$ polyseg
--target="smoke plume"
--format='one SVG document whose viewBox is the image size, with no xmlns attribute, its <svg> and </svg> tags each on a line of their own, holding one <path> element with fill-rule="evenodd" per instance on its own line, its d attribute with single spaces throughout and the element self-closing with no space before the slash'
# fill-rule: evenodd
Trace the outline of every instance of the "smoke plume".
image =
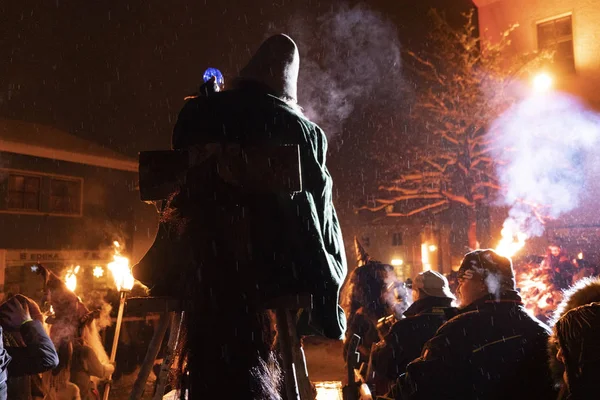
<svg viewBox="0 0 600 400">
<path fill-rule="evenodd" d="M 298 84 L 299 102 L 308 118 L 320 124 L 329 136 L 340 132 L 344 121 L 348 118 L 360 102 L 378 103 L 388 103 L 397 101 L 404 86 L 401 77 L 401 68 L 400 45 L 396 28 L 380 14 L 360 5 L 353 7 L 343 6 L 313 20 L 298 18 L 293 19 L 287 28 L 288 32 L 298 45 L 301 57 L 300 75 Z"/>
<path fill-rule="evenodd" d="M 545 93 L 531 96 L 518 102 L 500 117 L 492 126 L 490 134 L 495 143 L 492 154 L 496 160 L 502 160 L 498 163 L 497 172 L 503 189 L 500 200 L 501 204 L 510 207 L 509 218 L 505 223 L 514 232 L 518 229 L 529 237 L 542 235 L 544 227 L 544 220 L 556 218 L 576 208 L 589 186 L 591 175 L 596 169 L 594 162 L 594 148 L 600 137 L 600 116 L 588 109 L 577 98 L 561 93 Z"/>
</svg>

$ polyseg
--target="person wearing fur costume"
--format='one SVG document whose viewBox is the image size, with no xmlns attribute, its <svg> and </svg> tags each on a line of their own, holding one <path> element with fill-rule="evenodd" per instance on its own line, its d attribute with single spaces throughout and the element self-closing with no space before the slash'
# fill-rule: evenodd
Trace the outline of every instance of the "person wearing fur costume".
<svg viewBox="0 0 600 400">
<path fill-rule="evenodd" d="M 572 309 L 595 302 L 600 302 L 600 277 L 589 277 L 580 280 L 564 292 L 564 296 L 562 301 L 557 308 L 550 323 L 552 327 L 559 319 Z M 557 400 L 563 400 L 567 398 L 567 389 L 563 380 L 564 366 L 556 358 L 558 342 L 555 329 L 553 329 L 553 333 L 548 342 L 548 352 L 549 364 L 551 369 L 555 384 L 560 387 L 560 393 Z"/>
<path fill-rule="evenodd" d="M 67 288 L 64 282 L 53 273 L 42 266 L 38 267 L 45 280 L 45 301 L 53 307 L 54 314 L 45 321 L 50 325 L 50 336 L 59 354 L 59 366 L 48 373 L 44 374 L 43 379 L 48 391 L 49 400 L 70 400 L 75 399 L 94 400 L 99 397 L 95 386 L 99 379 L 106 379 L 110 377 L 114 369 L 102 344 L 95 319 L 99 317 L 99 310 L 89 311 L 77 296 Z"/>
<path fill-rule="evenodd" d="M 570 310 L 556 322 L 555 329 L 558 349 L 556 357 L 564 367 L 564 381 L 569 393 L 567 400 L 591 399 L 598 397 L 597 382 L 600 372 L 600 303 L 590 303 Z"/>
</svg>

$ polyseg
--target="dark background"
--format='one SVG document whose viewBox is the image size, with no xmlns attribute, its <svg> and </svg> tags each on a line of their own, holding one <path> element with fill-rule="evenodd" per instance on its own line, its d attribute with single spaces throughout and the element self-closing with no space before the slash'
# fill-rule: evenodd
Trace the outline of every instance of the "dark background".
<svg viewBox="0 0 600 400">
<path fill-rule="evenodd" d="M 360 3 L 325 0 L 214 1 L 102 0 L 56 0 L 50 1 L 23 0 L 0 2 L 0 116 L 50 125 L 133 156 L 142 150 L 168 148 L 172 126 L 185 96 L 195 90 L 206 66 L 220 67 L 227 79 L 233 78 L 264 38 L 277 31 L 287 32 L 297 39 L 302 54 L 317 63 L 327 60 L 324 70 L 335 68 L 336 60 L 349 56 L 360 57 L 354 50 L 362 51 L 361 45 L 364 35 L 360 30 L 350 32 L 342 54 L 325 54 L 338 48 L 337 44 L 329 42 L 327 23 L 323 18 L 342 9 L 352 9 Z M 400 158 L 404 136 L 414 134 L 407 129 L 403 114 L 409 106 L 411 93 L 418 85 L 406 70 L 398 69 L 402 76 L 370 75 L 369 71 L 351 71 L 349 76 L 342 77 L 342 82 L 363 82 L 371 88 L 362 95 L 349 100 L 352 111 L 347 118 L 340 120 L 326 109 L 316 119 L 330 135 L 330 167 L 338 188 L 344 188 L 343 193 L 337 192 L 339 207 L 349 210 L 369 193 L 380 161 L 372 155 L 379 145 L 397 148 Z M 473 5 L 471 0 L 373 0 L 363 4 L 362 8 L 393 28 L 385 37 L 393 48 L 399 36 L 403 48 L 419 49 L 427 46 L 426 37 L 428 27 L 427 10 L 432 7 L 444 10 L 453 19 Z M 315 80 L 305 68 L 301 73 L 300 94 L 314 95 L 316 90 L 303 90 L 303 86 Z M 316 40 L 305 32 L 321 32 Z M 384 42 L 375 56 L 386 53 Z M 300 97 L 300 104 L 313 100 Z M 310 64 L 304 58 L 300 67 Z"/>
</svg>

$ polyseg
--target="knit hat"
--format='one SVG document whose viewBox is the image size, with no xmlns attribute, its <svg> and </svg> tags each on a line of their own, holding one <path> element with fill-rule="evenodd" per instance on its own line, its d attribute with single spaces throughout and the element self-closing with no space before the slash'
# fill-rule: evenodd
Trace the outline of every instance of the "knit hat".
<svg viewBox="0 0 600 400">
<path fill-rule="evenodd" d="M 277 34 L 265 40 L 246 66 L 239 72 L 239 77 L 243 79 L 256 81 L 269 87 L 273 92 L 272 94 L 282 98 L 297 100 L 297 84 L 300 60 L 298 49 L 295 43 L 289 36 L 282 34 Z"/>
<path fill-rule="evenodd" d="M 515 277 L 511 259 L 500 255 L 491 249 L 476 250 L 466 254 L 462 262 L 458 272 L 458 277 L 464 279 L 472 279 L 475 275 L 479 275 L 486 283 L 490 293 L 497 293 L 508 290 L 515 291 L 516 287 Z"/>
<path fill-rule="evenodd" d="M 447 279 L 443 275 L 438 272 L 429 270 L 421 273 L 417 275 L 412 285 L 412 289 L 419 289 L 429 296 L 443 298 L 447 298 L 455 300 L 455 296 L 451 293 Z"/>
</svg>

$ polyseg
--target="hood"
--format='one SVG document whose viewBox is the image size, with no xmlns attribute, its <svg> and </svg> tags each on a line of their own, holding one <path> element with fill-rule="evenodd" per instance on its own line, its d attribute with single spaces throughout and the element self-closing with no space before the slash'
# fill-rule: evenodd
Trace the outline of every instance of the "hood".
<svg viewBox="0 0 600 400">
<path fill-rule="evenodd" d="M 553 319 L 549 322 L 551 326 L 554 326 L 557 320 L 571 310 L 583 305 L 595 302 L 600 302 L 600 277 L 588 277 L 582 279 L 565 291 L 563 299 L 556 309 Z M 557 347 L 556 342 L 557 340 L 554 328 L 552 334 L 548 341 L 548 355 L 549 363 L 552 373 L 554 379 L 557 384 L 561 382 L 564 369 L 561 363 L 556 360 Z"/>
<path fill-rule="evenodd" d="M 267 39 L 262 44 L 245 67 L 240 71 L 238 81 L 252 81 L 260 83 L 268 87 L 272 94 L 283 99 L 288 99 L 297 101 L 297 83 L 299 71 L 300 59 L 298 49 L 295 43 L 289 36 L 282 34 L 278 34 Z"/>
</svg>

